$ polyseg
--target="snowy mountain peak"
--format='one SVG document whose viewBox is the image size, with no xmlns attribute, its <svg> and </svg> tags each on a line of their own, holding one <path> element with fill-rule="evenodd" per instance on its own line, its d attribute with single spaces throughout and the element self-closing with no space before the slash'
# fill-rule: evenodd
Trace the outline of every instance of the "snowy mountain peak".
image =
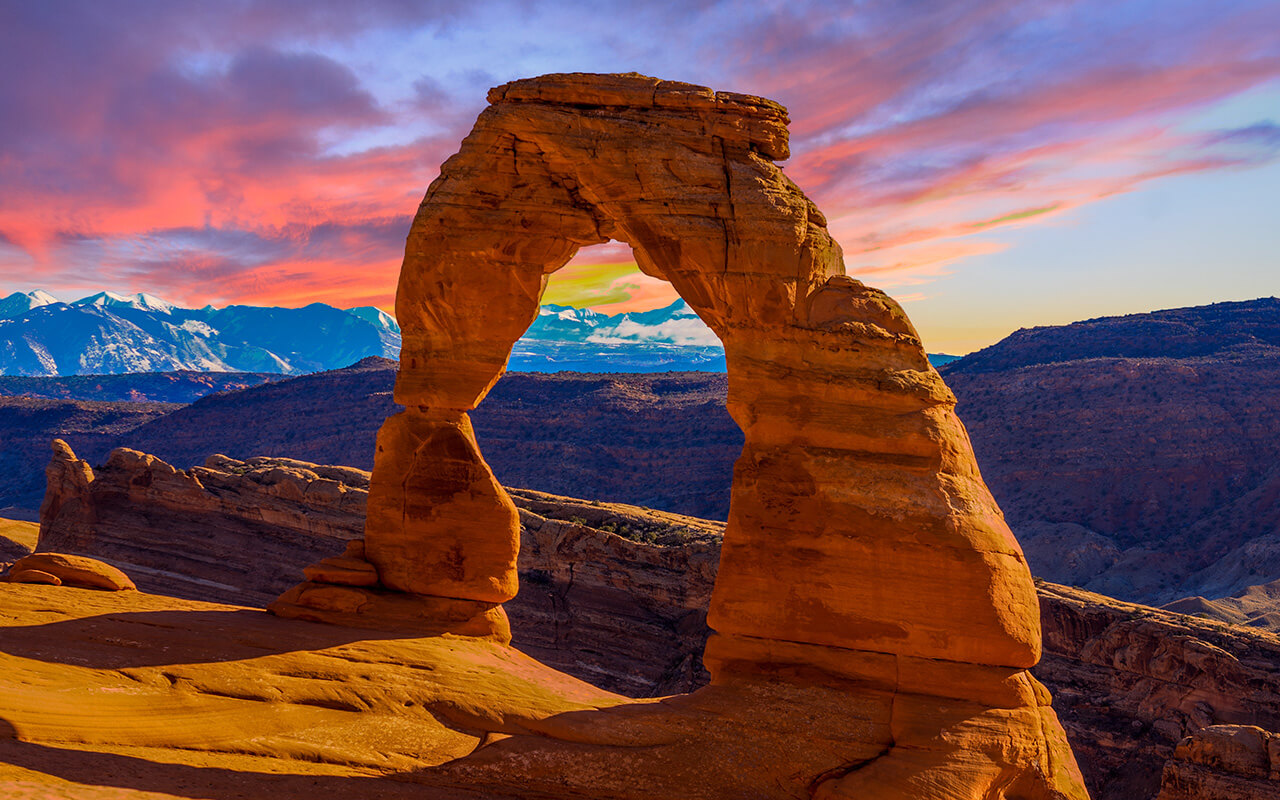
<svg viewBox="0 0 1280 800">
<path fill-rule="evenodd" d="M 698 315 L 688 306 L 685 300 L 681 298 L 665 309 L 673 317 L 694 317 Z"/>
<path fill-rule="evenodd" d="M 32 312 L 23 309 L 35 302 L 48 299 L 21 295 L 2 302 L 18 307 L 19 313 L 0 321 L 0 375 L 68 375 L 180 370 L 298 373 L 340 368 L 369 356 L 392 357 L 400 350 L 401 336 L 393 318 L 376 309 L 359 309 L 354 313 L 319 303 L 300 308 L 230 306 L 224 309 L 186 309 L 147 294 L 124 295 L 112 292 L 100 292 L 72 303 L 49 302 Z"/>
<path fill-rule="evenodd" d="M 344 309 L 349 313 L 364 321 L 368 322 L 385 331 L 400 334 L 400 328 L 394 317 L 379 308 L 371 306 Z"/>
<path fill-rule="evenodd" d="M 175 309 L 174 305 L 152 295 L 144 293 L 139 293 L 132 295 L 124 295 L 109 291 L 103 291 L 75 301 L 70 305 L 79 306 L 97 306 L 114 309 L 125 308 L 167 314 L 171 313 Z"/>
<path fill-rule="evenodd" d="M 554 316 L 561 319 L 571 319 L 586 320 L 605 316 L 592 309 L 552 304 L 543 304 L 539 310 L 539 316 Z"/>
<path fill-rule="evenodd" d="M 58 301 L 45 293 L 38 290 L 32 292 L 24 293 L 16 292 L 0 300 L 0 318 L 5 318 L 17 316 L 38 307 Z"/>
<path fill-rule="evenodd" d="M 59 302 L 54 296 L 42 290 L 36 290 L 26 293 L 16 292 L 0 300 L 0 319 L 20 316 L 35 308 L 54 304 Z"/>
</svg>

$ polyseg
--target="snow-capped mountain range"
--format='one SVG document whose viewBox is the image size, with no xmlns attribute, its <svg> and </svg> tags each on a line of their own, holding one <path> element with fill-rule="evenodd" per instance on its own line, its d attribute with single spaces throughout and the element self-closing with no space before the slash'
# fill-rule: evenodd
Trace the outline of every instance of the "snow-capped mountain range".
<svg viewBox="0 0 1280 800">
<path fill-rule="evenodd" d="M 536 372 L 568 371 L 599 372 L 725 371 L 724 351 L 717 337 L 681 299 L 666 307 L 647 311 L 607 315 L 593 310 L 550 304 L 542 306 L 536 319 L 512 350 L 509 370 Z"/>
<path fill-rule="evenodd" d="M 376 308 L 339 309 L 319 303 L 295 309 L 246 306 L 183 308 L 148 294 L 124 295 L 103 291 L 66 304 L 40 290 L 14 294 L 0 301 L 0 375 L 46 376 L 178 371 L 303 373 L 343 367 L 370 355 L 397 357 L 401 334 L 393 318 Z"/>
<path fill-rule="evenodd" d="M 42 290 L 0 298 L 0 375 L 46 376 L 156 372 L 180 370 L 297 374 L 344 367 L 367 356 L 399 357 L 401 330 L 393 317 L 376 307 L 341 309 L 318 303 L 301 308 L 243 306 L 184 308 L 147 293 L 127 295 L 104 291 L 67 303 Z M 613 315 L 555 305 L 546 305 L 513 352 L 509 369 L 531 371 L 563 370 L 631 372 L 677 370 L 724 371 L 723 352 L 715 336 L 682 300 L 664 309 Z"/>
<path fill-rule="evenodd" d="M 299 308 L 244 306 L 184 308 L 145 293 L 126 295 L 104 291 L 67 303 L 42 290 L 0 298 L 0 375 L 52 376 L 177 371 L 304 373 L 345 367 L 367 356 L 398 357 L 402 335 L 394 317 L 375 307 L 338 308 L 318 303 Z M 545 305 L 523 338 L 514 347 L 508 367 L 512 371 L 551 372 L 565 370 L 591 372 L 725 371 L 724 352 L 716 336 L 682 299 L 664 308 L 611 315 L 559 305 Z"/>
</svg>

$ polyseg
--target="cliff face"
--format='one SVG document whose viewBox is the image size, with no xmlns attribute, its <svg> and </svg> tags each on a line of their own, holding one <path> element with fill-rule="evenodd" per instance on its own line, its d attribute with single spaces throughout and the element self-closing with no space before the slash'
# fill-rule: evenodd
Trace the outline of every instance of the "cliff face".
<svg viewBox="0 0 1280 800">
<path fill-rule="evenodd" d="M 509 492 L 520 511 L 521 547 L 519 556 L 520 592 L 505 606 L 511 620 L 514 644 L 539 660 L 596 685 L 633 696 L 655 696 L 686 692 L 705 684 L 709 678 L 701 659 L 709 631 L 705 619 L 718 564 L 723 524 L 621 504 L 582 501 L 513 488 Z"/>
<path fill-rule="evenodd" d="M 1280 578 L 1280 300 L 1269 298 L 1024 330 L 940 369 L 960 400 L 959 411 L 969 429 L 987 482 L 1025 547 L 1033 571 L 1040 577 L 1139 602 L 1161 604 L 1188 596 L 1216 599 Z"/>
<path fill-rule="evenodd" d="M 1280 636 L 1129 603 L 1076 589 L 1046 583 L 1039 585 L 1046 654 L 1034 672 L 1053 690 L 1056 707 L 1095 799 L 1152 798 L 1161 786 L 1162 772 L 1183 770 L 1189 755 L 1174 756 L 1184 739 L 1219 725 L 1249 725 L 1273 732 L 1280 731 Z M 1231 772 L 1230 767 L 1209 761 L 1189 770 Z"/>
<path fill-rule="evenodd" d="M 105 465 L 95 471 L 64 443 L 55 440 L 54 455 L 47 470 L 49 485 L 41 512 L 41 531 L 37 550 L 94 555 L 124 568 L 145 591 L 248 605 L 263 605 L 296 580 L 301 560 L 329 555 L 360 532 L 367 490 L 367 474 L 351 468 L 321 466 L 285 459 L 255 459 L 245 463 L 215 455 L 202 467 L 182 471 L 153 456 L 126 449 L 113 450 Z"/>
<path fill-rule="evenodd" d="M 1216 725 L 1252 725 L 1271 732 L 1280 731 L 1280 639 L 1274 635 L 1118 601 L 1080 590 L 1043 583 L 1038 585 L 1045 654 L 1033 673 L 1048 686 L 1093 796 L 1099 800 L 1150 799 L 1160 791 L 1162 772 L 1169 786 L 1231 771 L 1174 754 L 1182 738 Z M 216 460 L 187 474 L 135 453 L 120 453 L 89 482 L 51 481 L 50 491 L 65 511 L 45 525 L 40 548 L 68 547 L 124 565 L 141 588 L 189 598 L 266 602 L 318 557 L 335 555 L 362 531 L 365 473 L 280 459 Z M 515 644 L 544 663 L 608 689 L 639 697 L 690 691 L 707 682 L 700 658 L 708 632 L 704 617 L 718 566 L 723 524 L 630 506 L 578 500 L 513 488 L 521 520 L 520 593 L 507 605 Z M 67 526 L 78 502 L 92 509 L 97 520 L 90 529 Z M 328 479 L 342 482 L 336 505 L 307 487 Z M 280 570 L 265 570 L 259 553 L 270 552 Z M 56 456 L 54 464 L 75 465 Z"/>
<path fill-rule="evenodd" d="M 369 472 L 264 456 L 243 461 L 215 455 L 202 467 L 179 471 L 158 458 L 127 449 L 114 450 L 105 466 L 94 470 L 64 445 L 57 445 L 48 469 L 49 485 L 37 550 L 72 552 L 101 558 L 126 570 L 142 590 L 188 599 L 264 606 L 295 583 L 308 564 L 339 553 L 363 532 Z M 706 612 L 719 554 L 720 523 L 625 505 L 575 500 L 526 490 L 510 490 L 520 510 L 522 591 L 508 607 L 516 632 L 515 643 L 544 662 L 606 688 L 637 696 L 681 692 L 706 682 L 700 656 L 707 636 Z"/>
</svg>

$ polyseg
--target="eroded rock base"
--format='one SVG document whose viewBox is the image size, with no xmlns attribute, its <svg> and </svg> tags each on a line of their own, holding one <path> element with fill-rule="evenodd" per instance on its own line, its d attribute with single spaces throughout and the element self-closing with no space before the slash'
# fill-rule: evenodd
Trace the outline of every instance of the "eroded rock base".
<svg viewBox="0 0 1280 800">
<path fill-rule="evenodd" d="M 388 589 L 380 584 L 377 568 L 364 559 L 364 540 L 351 540 L 342 556 L 326 558 L 304 569 L 307 581 L 291 589 L 270 604 L 267 610 L 277 616 L 359 628 L 404 632 L 419 636 L 451 634 L 492 640 L 504 645 L 511 643 L 511 628 L 506 613 L 499 603 L 424 595 Z"/>
<path fill-rule="evenodd" d="M 488 639 L 504 644 L 511 641 L 510 625 L 501 605 L 388 591 L 384 589 L 307 581 L 288 591 L 269 606 L 268 610 L 277 617 L 306 620 L 366 629 L 404 632 L 419 636 L 450 634 Z"/>
<path fill-rule="evenodd" d="M 79 781 L 118 792 L 69 796 L 127 798 L 236 796 L 310 800 L 316 796 L 470 798 L 763 798 L 1058 798 L 1045 788 L 1057 756 L 1005 736 L 1013 718 L 1034 717 L 1041 692 L 1023 675 L 1007 675 L 1004 698 L 952 699 L 918 693 L 868 664 L 865 681 L 809 669 L 804 684 L 764 674 L 658 700 L 635 701 L 598 690 L 494 642 L 462 637 L 415 637 L 276 618 L 256 610 L 128 592 L 114 593 L 59 587 L 0 584 L 0 701 L 0 794 L 19 782 L 48 787 Z M 1011 760 L 1028 765 L 1018 773 L 998 766 Z"/>
</svg>

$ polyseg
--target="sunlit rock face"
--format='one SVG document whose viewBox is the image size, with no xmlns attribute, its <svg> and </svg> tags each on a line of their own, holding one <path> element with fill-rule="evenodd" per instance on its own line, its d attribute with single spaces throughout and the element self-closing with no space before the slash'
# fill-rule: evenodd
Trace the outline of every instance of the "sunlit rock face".
<svg viewBox="0 0 1280 800">
<path fill-rule="evenodd" d="M 730 412 L 745 434 L 709 621 L 715 632 L 704 656 L 713 683 L 693 694 L 623 712 L 578 715 L 499 741 L 441 769 L 470 785 L 501 785 L 518 771 L 529 791 L 633 797 L 1083 798 L 1087 795 L 1046 691 L 1027 672 L 1040 655 L 1038 607 L 1026 560 L 980 476 L 952 394 L 930 365 L 911 322 L 892 298 L 849 277 L 821 213 L 773 162 L 788 158 L 786 109 L 768 100 L 634 75 L 551 75 L 497 87 L 471 133 L 428 190 L 410 231 L 396 302 L 404 343 L 395 395 L 406 411 L 389 418 L 379 434 L 362 555 L 379 576 L 375 588 L 311 581 L 275 609 L 280 613 L 348 623 L 380 604 L 418 604 L 405 623 L 435 614 L 442 623 L 423 628 L 507 640 L 501 604 L 517 593 L 518 514 L 480 454 L 468 416 L 502 374 L 513 344 L 535 318 L 546 280 L 580 248 L 614 239 L 631 245 L 643 272 L 668 281 L 725 344 Z"/>
</svg>

